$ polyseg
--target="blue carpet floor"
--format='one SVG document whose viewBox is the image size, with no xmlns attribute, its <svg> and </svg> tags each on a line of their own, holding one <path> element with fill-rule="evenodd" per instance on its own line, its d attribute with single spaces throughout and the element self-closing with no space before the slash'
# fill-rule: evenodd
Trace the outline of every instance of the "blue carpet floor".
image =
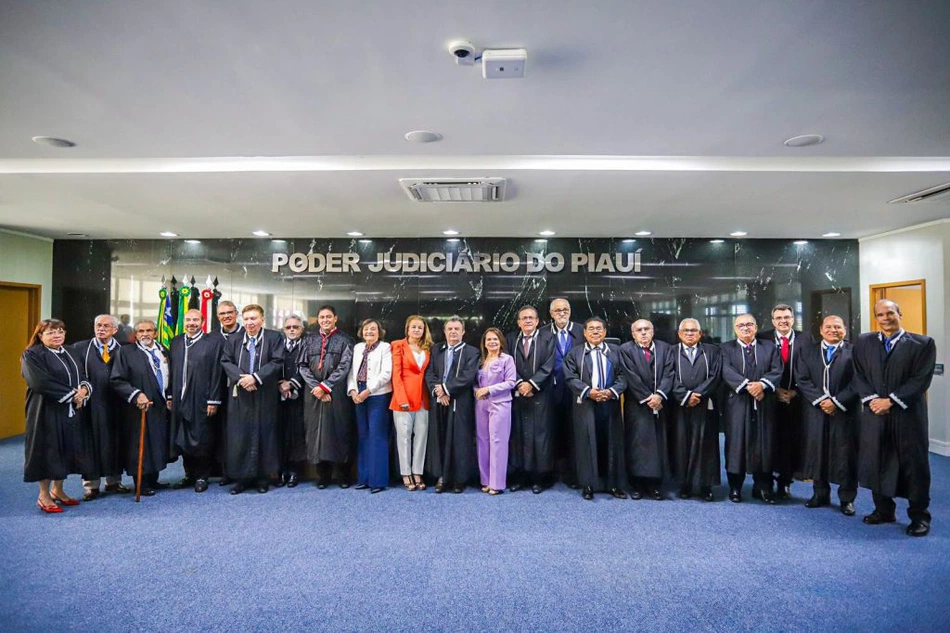
<svg viewBox="0 0 950 633">
<path fill-rule="evenodd" d="M 104 496 L 58 515 L 43 515 L 35 505 L 36 485 L 22 483 L 22 440 L 0 441 L 0 631 L 366 630 L 405 631 L 511 630 L 788 631 L 936 631 L 950 628 L 950 459 L 932 455 L 934 528 L 930 536 L 916 540 L 904 535 L 906 502 L 898 504 L 899 524 L 872 527 L 861 524 L 861 516 L 871 510 L 870 494 L 862 489 L 857 501 L 858 517 L 846 518 L 834 507 L 810 510 L 802 507 L 811 485 L 793 485 L 794 502 L 772 508 L 757 502 L 646 501 L 616 500 L 600 494 L 590 503 L 562 484 L 538 496 L 525 491 L 492 498 L 472 489 L 461 495 L 391 489 L 379 494 L 334 488 L 321 491 L 308 482 L 295 489 L 232 496 L 214 483 L 206 494 L 169 490 L 135 504 L 129 495 Z M 179 464 L 163 472 L 162 481 L 176 481 L 183 473 Z M 67 493 L 81 496 L 80 480 L 67 479 Z"/>
</svg>

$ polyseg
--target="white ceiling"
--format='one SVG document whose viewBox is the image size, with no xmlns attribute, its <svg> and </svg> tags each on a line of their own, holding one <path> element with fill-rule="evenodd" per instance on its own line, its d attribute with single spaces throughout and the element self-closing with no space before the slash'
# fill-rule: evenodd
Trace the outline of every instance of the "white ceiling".
<svg viewBox="0 0 950 633">
<path fill-rule="evenodd" d="M 950 199 L 913 205 L 887 205 L 888 200 L 950 180 L 950 3 L 945 0 L 716 1 L 556 0 L 463 2 L 452 0 L 193 0 L 72 2 L 0 0 L 0 227 L 55 237 L 78 231 L 95 238 L 154 238 L 165 229 L 187 237 L 244 237 L 257 228 L 285 237 L 342 237 L 350 229 L 381 237 L 436 235 L 451 227 L 469 236 L 533 236 L 545 228 L 564 236 L 626 236 L 645 228 L 658 236 L 721 236 L 740 228 L 753 237 L 817 237 L 829 230 L 854 238 L 950 216 Z M 397 179 L 423 176 L 501 176 L 509 179 L 509 200 L 499 204 L 435 205 L 409 202 Z M 467 37 L 480 48 L 526 47 L 528 72 L 523 80 L 483 80 L 478 67 L 459 67 L 446 50 L 448 41 Z M 408 143 L 402 135 L 417 128 L 439 131 L 445 140 L 428 146 Z M 793 149 L 781 141 L 804 132 L 825 134 L 823 145 Z M 59 150 L 30 142 L 37 134 L 71 139 L 77 147 Z"/>
</svg>

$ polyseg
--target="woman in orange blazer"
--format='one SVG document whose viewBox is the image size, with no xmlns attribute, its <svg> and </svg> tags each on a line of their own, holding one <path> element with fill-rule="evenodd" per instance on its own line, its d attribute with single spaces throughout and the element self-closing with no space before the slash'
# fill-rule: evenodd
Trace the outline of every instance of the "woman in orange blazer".
<svg viewBox="0 0 950 633">
<path fill-rule="evenodd" d="M 392 342 L 391 347 L 393 368 L 392 375 L 393 394 L 390 407 L 393 412 L 394 424 L 396 432 L 396 445 L 404 486 L 410 491 L 426 489 L 422 477 L 425 458 L 428 424 L 429 395 L 425 387 L 424 374 L 430 360 L 430 349 L 433 343 L 428 325 L 420 315 L 410 315 L 405 322 L 406 338 Z"/>
</svg>

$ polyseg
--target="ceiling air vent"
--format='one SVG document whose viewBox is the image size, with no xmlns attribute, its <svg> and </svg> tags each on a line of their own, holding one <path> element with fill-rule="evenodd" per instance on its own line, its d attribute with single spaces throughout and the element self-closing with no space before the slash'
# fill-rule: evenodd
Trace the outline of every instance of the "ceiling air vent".
<svg viewBox="0 0 950 633">
<path fill-rule="evenodd" d="M 925 202 L 931 202 L 935 201 L 939 198 L 945 198 L 950 196 L 950 183 L 946 183 L 901 197 L 889 201 L 889 204 L 907 204 Z"/>
<path fill-rule="evenodd" d="M 506 178 L 444 178 L 436 179 L 414 178 L 404 178 L 399 180 L 400 185 L 412 200 L 420 202 L 499 202 L 504 200 L 506 182 Z"/>
</svg>

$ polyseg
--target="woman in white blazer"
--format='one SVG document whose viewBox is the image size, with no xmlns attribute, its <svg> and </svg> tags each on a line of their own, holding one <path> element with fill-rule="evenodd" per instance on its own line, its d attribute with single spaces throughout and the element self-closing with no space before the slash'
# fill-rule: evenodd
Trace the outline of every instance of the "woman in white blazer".
<svg viewBox="0 0 950 633">
<path fill-rule="evenodd" d="M 359 335 L 364 341 L 354 346 L 352 363 L 348 381 L 347 392 L 355 404 L 358 435 L 358 478 L 356 489 L 360 490 L 369 488 L 372 494 L 386 490 L 389 478 L 389 438 L 392 422 L 389 406 L 392 390 L 392 360 L 390 344 L 382 340 L 386 333 L 380 323 L 374 319 L 366 319 L 360 324 Z"/>
</svg>

